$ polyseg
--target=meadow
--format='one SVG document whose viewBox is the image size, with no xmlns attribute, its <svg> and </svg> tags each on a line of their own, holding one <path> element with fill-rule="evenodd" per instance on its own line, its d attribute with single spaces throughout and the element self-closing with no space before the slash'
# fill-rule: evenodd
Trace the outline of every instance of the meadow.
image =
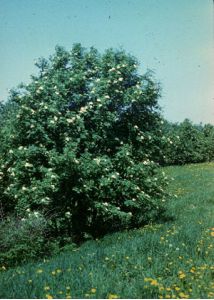
<svg viewBox="0 0 214 300">
<path fill-rule="evenodd" d="M 115 233 L 96 240 L 89 240 L 76 249 L 64 252 L 55 257 L 38 262 L 6 270 L 5 266 L 0 266 L 0 298 L 104 298 L 114 299 L 121 298 L 214 298 L 214 253 L 213 249 L 214 231 L 213 217 L 214 213 L 214 163 L 204 163 L 179 166 L 164 167 L 164 172 L 172 179 L 169 186 L 169 191 L 172 195 L 169 200 L 167 214 L 173 218 L 164 223 L 150 224 L 142 228 Z"/>
</svg>

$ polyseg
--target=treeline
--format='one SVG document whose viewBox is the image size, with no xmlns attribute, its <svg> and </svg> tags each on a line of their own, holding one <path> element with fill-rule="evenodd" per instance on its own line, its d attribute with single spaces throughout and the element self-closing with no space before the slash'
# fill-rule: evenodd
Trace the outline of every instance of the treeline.
<svg viewBox="0 0 214 300">
<path fill-rule="evenodd" d="M 165 120 L 163 124 L 163 134 L 162 138 L 163 142 L 163 155 L 160 161 L 161 165 L 179 165 L 191 163 L 197 163 L 213 161 L 214 159 L 214 126 L 210 124 L 201 125 L 193 124 L 190 120 L 186 119 L 180 123 L 171 123 Z"/>
</svg>

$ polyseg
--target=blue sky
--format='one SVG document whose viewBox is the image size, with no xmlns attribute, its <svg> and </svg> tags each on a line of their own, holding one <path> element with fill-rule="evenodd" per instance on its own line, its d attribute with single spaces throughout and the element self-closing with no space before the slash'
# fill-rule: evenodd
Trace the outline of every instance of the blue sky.
<svg viewBox="0 0 214 300">
<path fill-rule="evenodd" d="M 63 0 L 0 0 L 0 100 L 6 100 L 8 93 L 7 89 L 17 86 L 21 82 L 29 82 L 31 74 L 35 73 L 34 60 L 42 56 L 47 58 L 53 53 L 56 44 L 63 45 L 68 51 L 74 43 L 79 42 L 86 47 L 95 46 L 100 52 L 110 47 L 117 48 L 121 47 L 138 58 L 141 65 L 140 71 L 144 72 L 148 68 L 154 70 L 156 78 L 162 83 L 162 97 L 159 102 L 163 109 L 164 115 L 170 121 L 179 122 L 186 118 L 190 118 L 193 122 L 214 123 L 214 87 L 213 26 L 213 0 L 207 0 Z"/>
</svg>

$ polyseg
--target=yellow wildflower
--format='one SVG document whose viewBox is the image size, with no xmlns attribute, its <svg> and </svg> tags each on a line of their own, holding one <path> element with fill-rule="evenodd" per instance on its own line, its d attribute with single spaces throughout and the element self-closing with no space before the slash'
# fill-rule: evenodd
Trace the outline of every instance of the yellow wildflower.
<svg viewBox="0 0 214 300">
<path fill-rule="evenodd" d="M 153 279 L 150 283 L 151 285 L 155 286 L 159 285 L 158 284 L 157 280 L 155 280 Z"/>
<path fill-rule="evenodd" d="M 179 273 L 179 278 L 182 279 L 186 277 L 185 273 L 181 271 L 179 271 L 178 275 Z"/>
<path fill-rule="evenodd" d="M 91 291 L 91 293 L 96 293 L 96 288 L 92 288 Z"/>
<path fill-rule="evenodd" d="M 115 294 L 109 294 L 108 297 L 108 299 L 115 299 L 119 298 L 119 296 Z"/>
<path fill-rule="evenodd" d="M 51 289 L 50 288 L 49 286 L 45 286 L 44 289 L 45 290 L 47 291 Z"/>
<path fill-rule="evenodd" d="M 182 292 L 180 292 L 179 295 L 179 297 L 183 298 L 187 298 L 190 297 L 186 294 Z"/>
<path fill-rule="evenodd" d="M 50 294 L 46 294 L 46 298 L 49 299 L 53 299 L 53 298 Z"/>
<path fill-rule="evenodd" d="M 35 272 L 39 274 L 44 272 L 43 271 L 42 269 L 41 269 L 39 269 Z"/>
</svg>

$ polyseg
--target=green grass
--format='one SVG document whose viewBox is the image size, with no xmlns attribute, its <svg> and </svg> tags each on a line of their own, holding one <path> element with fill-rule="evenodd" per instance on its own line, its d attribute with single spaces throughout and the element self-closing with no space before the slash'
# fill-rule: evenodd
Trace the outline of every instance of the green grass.
<svg viewBox="0 0 214 300">
<path fill-rule="evenodd" d="M 170 192 L 178 196 L 171 198 L 168 205 L 169 213 L 175 217 L 173 221 L 162 224 L 152 224 L 141 229 L 109 235 L 100 240 L 85 242 L 77 251 L 66 252 L 43 262 L 28 265 L 8 270 L 2 270 L 0 277 L 0 298 L 116 298 L 214 298 L 214 268 L 212 264 L 214 260 L 213 242 L 214 238 L 214 163 L 191 165 L 179 167 L 170 167 L 163 169 L 166 173 L 174 178 L 169 187 Z"/>
</svg>

